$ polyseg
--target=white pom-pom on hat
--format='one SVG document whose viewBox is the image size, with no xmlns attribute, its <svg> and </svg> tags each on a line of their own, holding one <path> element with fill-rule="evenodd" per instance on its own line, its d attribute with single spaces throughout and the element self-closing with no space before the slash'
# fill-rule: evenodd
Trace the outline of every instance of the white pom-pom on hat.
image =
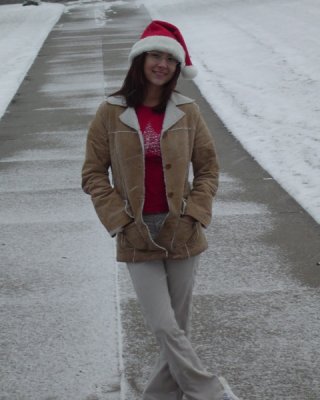
<svg viewBox="0 0 320 400">
<path fill-rule="evenodd" d="M 181 64 L 181 73 L 184 78 L 189 79 L 193 79 L 197 74 L 197 70 L 191 61 L 189 53 L 182 35 L 177 27 L 165 21 L 153 20 L 146 28 L 142 34 L 139 41 L 134 44 L 129 54 L 129 60 L 130 62 L 137 56 L 147 51 L 157 50 L 169 53 L 175 57 Z"/>
</svg>

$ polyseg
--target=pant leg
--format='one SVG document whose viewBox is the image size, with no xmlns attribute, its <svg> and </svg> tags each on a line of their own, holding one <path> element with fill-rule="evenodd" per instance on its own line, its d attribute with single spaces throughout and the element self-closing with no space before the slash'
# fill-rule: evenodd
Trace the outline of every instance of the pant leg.
<svg viewBox="0 0 320 400">
<path fill-rule="evenodd" d="M 196 270 L 199 262 L 199 255 L 185 260 L 168 260 L 164 263 L 167 276 L 167 280 L 171 303 L 178 325 L 185 333 L 188 336 L 190 332 L 190 326 L 192 302 L 192 295 Z M 155 393 L 160 393 L 165 383 L 172 391 L 177 391 L 174 399 L 181 400 L 184 395 L 172 376 L 167 362 L 161 350 L 160 355 L 151 375 L 144 393 L 144 399 L 148 399 Z"/>
<path fill-rule="evenodd" d="M 160 397 L 166 400 L 182 400 L 183 394 L 179 387 L 172 376 L 167 362 L 161 351 L 151 373 L 147 384 L 143 394 L 143 400 L 147 400 L 160 399 Z M 160 213 L 162 214 L 144 215 L 144 221 L 147 225 L 152 238 L 156 237 L 160 229 L 167 214 L 165 213 Z M 180 329 L 185 329 L 183 325 Z"/>
<path fill-rule="evenodd" d="M 179 326 L 171 302 L 171 298 L 168 285 L 166 268 L 163 261 L 152 261 L 154 262 L 136 263 L 128 263 L 128 267 L 137 296 L 145 319 L 147 324 L 155 335 L 160 345 L 161 351 L 161 359 L 165 359 L 168 364 L 170 373 L 181 390 L 189 400 L 214 400 L 218 399 L 221 392 L 221 386 L 217 378 L 213 375 L 208 373 L 203 367 L 184 332 Z M 170 399 L 170 395 L 177 396 L 177 393 L 163 392 L 167 389 L 164 381 L 162 393 L 146 394 L 145 400 L 164 400 Z"/>
<path fill-rule="evenodd" d="M 128 268 L 140 305 L 145 321 L 150 330 L 154 332 L 152 320 L 157 316 L 153 313 L 159 313 L 159 322 L 166 319 L 167 310 L 173 314 L 170 303 L 170 299 L 167 287 L 167 277 L 165 267 L 162 261 L 154 261 L 149 263 L 127 263 Z M 172 376 L 165 358 L 161 352 L 155 365 L 143 394 L 143 400 L 182 400 L 182 392 Z M 148 301 L 159 303 L 159 307 L 155 306 L 151 308 L 148 307 Z M 163 296 L 163 288 L 165 293 Z"/>
<path fill-rule="evenodd" d="M 180 261 L 180 260 L 164 262 L 169 292 L 171 300 L 171 304 L 179 327 L 188 335 L 189 331 L 191 309 L 192 303 L 192 294 L 194 283 L 195 271 L 198 264 L 199 256 Z M 153 398 L 154 394 L 162 392 L 164 387 L 170 392 L 170 398 L 177 400 L 182 400 L 183 393 L 175 381 L 170 371 L 169 366 L 164 356 L 161 351 L 145 389 L 143 399 L 148 400 Z"/>
<path fill-rule="evenodd" d="M 181 260 L 165 260 L 168 286 L 172 307 L 174 311 L 176 319 L 180 328 L 185 331 L 185 333 L 189 338 L 190 332 L 191 316 L 193 291 L 197 269 L 199 264 L 200 256 L 196 256 Z"/>
</svg>

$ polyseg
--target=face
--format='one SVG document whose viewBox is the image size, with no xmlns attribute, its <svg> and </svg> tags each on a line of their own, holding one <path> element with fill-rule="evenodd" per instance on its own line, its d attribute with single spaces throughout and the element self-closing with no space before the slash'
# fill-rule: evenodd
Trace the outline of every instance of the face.
<svg viewBox="0 0 320 400">
<path fill-rule="evenodd" d="M 179 62 L 174 58 L 171 54 L 157 51 L 148 51 L 146 55 L 144 66 L 144 73 L 147 80 L 150 84 L 159 87 L 164 85 L 171 80 L 174 75 L 176 69 Z"/>
</svg>

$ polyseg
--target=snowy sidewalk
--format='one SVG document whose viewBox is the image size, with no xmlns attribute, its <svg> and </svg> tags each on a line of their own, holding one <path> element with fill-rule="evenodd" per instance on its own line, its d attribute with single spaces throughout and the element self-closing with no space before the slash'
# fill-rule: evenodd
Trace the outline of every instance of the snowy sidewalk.
<svg viewBox="0 0 320 400">
<path fill-rule="evenodd" d="M 320 267 L 316 264 L 320 260 L 319 247 L 320 228 L 318 224 L 266 173 L 226 130 L 192 82 L 181 81 L 181 91 L 197 100 L 215 137 L 222 167 L 221 184 L 215 206 L 213 223 L 207 231 L 210 248 L 202 257 L 197 279 L 194 300 L 193 341 L 201 358 L 210 370 L 223 374 L 230 380 L 240 398 L 248 400 L 263 399 L 317 400 L 320 396 L 320 382 L 319 378 L 320 356 L 318 345 L 320 338 L 320 320 L 318 315 L 320 295 Z M 123 400 L 141 400 L 141 394 L 157 354 L 156 344 L 144 325 L 126 268 L 119 268 L 119 278 L 122 319 L 123 360 L 125 369 L 126 385 L 122 385 Z M 123 7 L 114 8 L 117 12 L 108 24 L 108 32 L 113 32 L 116 59 L 120 63 L 126 56 L 138 16 L 141 20 L 141 30 L 144 26 L 143 15 Z M 120 83 L 118 71 L 114 76 L 112 67 L 106 64 L 106 82 Z M 104 48 L 105 55 L 110 47 L 109 41 Z"/>
<path fill-rule="evenodd" d="M 156 345 L 144 326 L 126 269 L 114 262 L 113 242 L 109 239 L 94 213 L 90 200 L 80 189 L 80 176 L 87 126 L 103 97 L 118 87 L 126 70 L 128 51 L 149 18 L 144 9 L 119 0 L 111 9 L 112 2 L 83 3 L 70 9 L 57 24 L 0 124 L 1 210 L 2 332 L 1 351 L 6 361 L 0 364 L 1 400 L 139 400 L 156 353 Z M 320 287 L 319 227 L 255 162 L 225 129 L 192 83 L 182 82 L 184 92 L 197 100 L 216 139 L 222 167 L 221 185 L 214 210 L 214 221 L 208 232 L 210 247 L 203 257 L 198 275 L 194 301 L 193 341 L 201 358 L 210 370 L 225 374 L 241 398 L 248 400 L 318 400 L 320 396 L 319 307 Z M 118 303 L 121 309 L 121 337 L 118 327 Z M 120 371 L 123 366 L 125 373 L 121 379 Z"/>
<path fill-rule="evenodd" d="M 97 219 L 90 200 L 81 190 L 81 168 L 83 160 L 87 126 L 104 95 L 102 40 L 104 33 L 105 5 L 101 3 L 90 7 L 75 8 L 63 16 L 49 36 L 36 61 L 0 123 L 1 189 L 1 277 L 2 281 L 1 300 L 1 352 L 4 356 L 0 365 L 1 399 L 20 400 L 42 400 L 47 399 L 80 400 L 101 398 L 111 400 L 119 398 L 119 368 L 116 289 L 116 268 L 113 251 L 113 244 Z"/>
</svg>

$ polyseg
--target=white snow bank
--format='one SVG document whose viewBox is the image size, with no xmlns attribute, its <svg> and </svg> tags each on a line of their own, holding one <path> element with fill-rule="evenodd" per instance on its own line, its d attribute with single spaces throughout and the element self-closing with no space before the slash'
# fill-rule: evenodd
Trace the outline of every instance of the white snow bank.
<svg viewBox="0 0 320 400">
<path fill-rule="evenodd" d="M 32 6 L 24 7 L 20 4 L 12 5 L 4 5 L 0 6 L 0 87 L 1 94 L 0 99 L 0 118 L 1 118 L 20 85 L 38 53 L 44 41 L 51 30 L 60 17 L 65 7 L 60 4 L 43 3 L 39 6 Z"/>
<path fill-rule="evenodd" d="M 143 0 L 153 18 L 168 20 L 180 28 L 186 40 L 193 62 L 197 66 L 199 73 L 195 81 L 203 94 L 226 125 L 260 164 L 320 223 L 320 48 L 319 44 L 320 30 L 320 4 L 318 0 L 293 1 L 281 0 L 273 1 L 241 0 Z"/>
</svg>

